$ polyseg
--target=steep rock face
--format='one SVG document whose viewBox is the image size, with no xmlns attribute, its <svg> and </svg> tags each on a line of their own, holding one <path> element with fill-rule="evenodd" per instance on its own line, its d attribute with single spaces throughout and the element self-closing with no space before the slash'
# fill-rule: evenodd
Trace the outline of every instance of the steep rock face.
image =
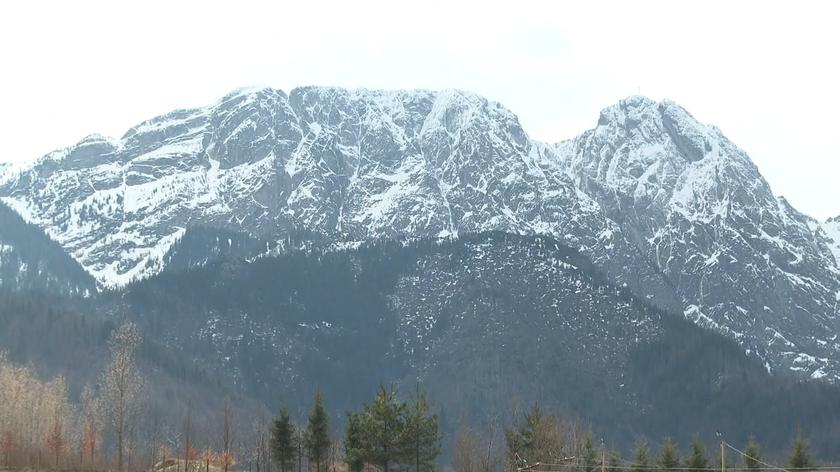
<svg viewBox="0 0 840 472">
<path fill-rule="evenodd" d="M 662 270 L 684 302 L 684 315 L 699 324 L 729 334 L 768 362 L 768 368 L 785 367 L 805 371 L 814 378 L 838 374 L 840 345 L 837 341 L 838 318 L 837 299 L 840 289 L 838 266 L 825 239 L 813 232 L 815 222 L 775 196 L 750 159 L 715 127 L 698 123 L 688 112 L 671 102 L 658 103 L 642 97 L 631 97 L 603 111 L 596 128 L 558 146 L 579 189 L 591 196 L 646 257 Z"/>
<path fill-rule="evenodd" d="M 550 234 L 588 254 L 614 277 L 670 307 L 678 304 L 662 278 L 590 198 L 578 190 L 562 169 L 552 147 L 530 141 L 513 113 L 480 97 L 460 92 L 391 92 L 310 87 L 294 89 L 289 95 L 268 88 L 236 91 L 209 108 L 177 111 L 135 126 L 119 141 L 92 135 L 71 148 L 54 152 L 0 186 L 0 196 L 30 221 L 42 226 L 105 286 L 119 286 L 162 270 L 167 249 L 192 225 L 225 227 L 261 238 L 303 232 L 331 241 L 357 241 L 395 237 L 450 236 L 491 230 Z"/>
<path fill-rule="evenodd" d="M 0 178 L 0 198 L 30 222 L 40 226 L 105 287 L 117 287 L 160 272 L 169 262 L 186 269 L 223 255 L 250 254 L 254 247 L 269 253 L 293 235 L 326 245 L 394 238 L 453 237 L 488 231 L 549 235 L 587 255 L 617 286 L 625 285 L 649 301 L 738 340 L 747 351 L 761 357 L 768 369 L 791 368 L 812 377 L 840 377 L 840 343 L 836 339 L 840 286 L 835 222 L 819 224 L 774 195 L 746 154 L 713 127 L 700 124 L 677 104 L 632 97 L 603 111 L 596 128 L 558 146 L 531 141 L 511 111 L 475 95 L 456 91 L 376 91 L 302 86 L 288 93 L 266 88 L 237 90 L 209 107 L 175 111 L 137 125 L 118 140 L 94 135 Z M 191 254 L 169 252 L 190 228 L 219 228 L 245 238 L 191 239 Z"/>
<path fill-rule="evenodd" d="M 825 235 L 827 240 L 826 243 L 832 251 L 839 266 L 840 266 L 840 216 L 827 220 L 820 228 Z"/>
</svg>

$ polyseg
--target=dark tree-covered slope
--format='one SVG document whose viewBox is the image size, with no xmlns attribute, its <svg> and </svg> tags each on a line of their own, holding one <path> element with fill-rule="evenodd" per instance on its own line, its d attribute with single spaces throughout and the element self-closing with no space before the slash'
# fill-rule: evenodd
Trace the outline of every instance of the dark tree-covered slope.
<svg viewBox="0 0 840 472">
<path fill-rule="evenodd" d="M 0 287 L 65 294 L 86 294 L 95 290 L 95 280 L 73 258 L 69 256 L 59 244 L 51 240 L 40 227 L 26 223 L 21 216 L 0 202 Z"/>
<path fill-rule="evenodd" d="M 829 433 L 838 429 L 837 388 L 768 374 L 761 362 L 746 355 L 736 343 L 684 320 L 681 314 L 666 314 L 606 282 L 586 257 L 552 239 L 490 233 L 444 242 L 421 240 L 376 243 L 342 251 L 299 251 L 246 263 L 230 259 L 189 271 L 167 272 L 108 296 L 107 306 L 136 318 L 151 335 L 183 356 L 233 378 L 242 392 L 273 406 L 283 400 L 302 413 L 316 387 L 322 387 L 338 422 L 343 412 L 367 400 L 380 383 L 422 381 L 441 407 L 447 429 L 453 429 L 462 416 L 479 421 L 507 417 L 513 403 L 536 403 L 584 419 L 613 443 L 628 447 L 638 434 L 657 440 L 667 434 L 685 442 L 696 431 L 710 440 L 719 428 L 735 443 L 755 433 L 768 447 L 783 448 L 797 423 L 812 433 L 817 450 L 832 455 Z"/>
</svg>

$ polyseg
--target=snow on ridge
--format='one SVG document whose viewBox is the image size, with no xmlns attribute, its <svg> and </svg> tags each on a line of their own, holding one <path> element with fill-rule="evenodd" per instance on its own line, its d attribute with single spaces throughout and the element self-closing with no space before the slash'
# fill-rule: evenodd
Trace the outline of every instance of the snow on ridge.
<svg viewBox="0 0 840 472">
<path fill-rule="evenodd" d="M 0 197 L 0 201 L 17 213 L 26 223 L 33 224 L 38 224 L 42 222 L 38 219 L 30 209 L 29 205 L 23 199 L 10 197 Z"/>
<path fill-rule="evenodd" d="M 185 228 L 176 228 L 173 232 L 165 236 L 148 246 L 131 249 L 134 265 L 126 270 L 121 270 L 122 261 L 117 260 L 109 263 L 96 265 L 88 270 L 101 286 L 111 289 L 124 286 L 159 272 L 163 269 L 164 257 L 169 249 L 185 234 Z"/>
<path fill-rule="evenodd" d="M 160 267 L 147 261 L 140 248 L 154 246 L 153 239 L 163 240 L 167 225 L 212 224 L 247 226 L 251 232 L 276 231 L 272 225 L 295 225 L 326 233 L 348 227 L 359 236 L 455 231 L 446 190 L 454 198 L 487 198 L 487 186 L 495 174 L 515 176 L 504 185 L 524 185 L 526 180 L 546 179 L 544 164 L 527 156 L 533 146 L 510 111 L 475 94 L 456 90 L 430 91 L 400 91 L 311 87 L 292 89 L 295 103 L 281 91 L 262 87 L 235 90 L 208 107 L 177 110 L 145 121 L 131 128 L 120 141 L 92 134 L 75 145 L 43 157 L 58 162 L 72 155 L 72 165 L 30 167 L 33 178 L 0 186 L 0 195 L 8 196 L 16 210 L 43 227 L 105 285 L 126 283 L 144 272 L 153 273 Z M 533 216 L 523 219 L 505 205 L 500 209 L 477 207 L 464 213 L 475 215 L 468 228 L 506 228 L 516 231 L 560 231 L 555 225 Z M 486 169 L 487 175 L 464 189 L 455 188 L 459 169 L 476 159 L 492 157 L 499 170 Z M 340 207 L 338 221 L 322 213 L 335 211 L 323 197 L 333 191 L 331 179 L 350 170 L 348 185 L 350 207 Z M 58 206 L 33 208 L 26 201 L 54 201 Z M 334 163 L 332 151 L 322 154 L 333 141 L 342 158 Z M 561 198 L 543 182 L 539 191 Z M 285 208 L 271 206 L 278 191 Z M 440 210 L 450 211 L 446 224 L 439 220 Z M 341 121 L 335 122 L 328 113 L 338 113 Z M 261 139 L 269 146 L 257 153 Z M 520 169 L 532 175 L 519 177 Z"/>
<path fill-rule="evenodd" d="M 43 227 L 105 287 L 117 287 L 163 270 L 163 255 L 190 225 L 218 226 L 258 235 L 278 235 L 302 229 L 341 242 L 397 237 L 429 237 L 487 231 L 550 235 L 588 255 L 618 285 L 626 283 L 704 326 L 721 332 L 751 348 L 784 346 L 773 333 L 780 333 L 806 355 L 835 359 L 831 346 L 814 345 L 795 330 L 795 322 L 806 315 L 823 324 L 825 311 L 834 309 L 840 287 L 813 266 L 832 256 L 813 253 L 816 225 L 775 197 L 747 156 L 714 127 L 699 123 L 676 103 L 634 96 L 604 110 L 596 127 L 571 140 L 552 145 L 530 139 L 512 112 L 480 96 L 455 90 L 432 92 L 301 87 L 288 93 L 259 86 L 235 91 L 208 107 L 177 111 L 140 123 L 117 142 L 95 135 L 53 156 L 57 161 L 33 170 L 32 178 L 0 181 L 0 195 L 27 219 Z M 767 310 L 724 292 L 728 289 L 755 290 Z M 751 282 L 755 279 L 789 289 L 789 304 Z M 763 358 L 778 367 L 794 361 L 775 351 Z M 840 371 L 833 365 L 821 367 L 829 378 Z M 825 222 L 825 233 L 840 229 Z"/>
<path fill-rule="evenodd" d="M 833 254 L 837 262 L 838 268 L 840 268 L 840 217 L 828 220 L 821 225 L 824 231 L 830 240 L 829 243 L 829 247 Z"/>
<path fill-rule="evenodd" d="M 0 163 L 0 185 L 4 184 L 10 177 L 11 172 L 14 166 L 10 163 Z"/>
</svg>

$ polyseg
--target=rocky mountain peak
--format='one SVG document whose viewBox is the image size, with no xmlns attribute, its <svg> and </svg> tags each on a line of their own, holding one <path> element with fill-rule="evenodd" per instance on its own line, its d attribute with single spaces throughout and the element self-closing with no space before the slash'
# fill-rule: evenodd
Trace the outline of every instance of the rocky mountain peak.
<svg viewBox="0 0 840 472">
<path fill-rule="evenodd" d="M 827 242 L 828 246 L 833 253 L 836 259 L 838 268 L 840 268 L 840 216 L 838 216 L 827 220 L 822 226 L 822 228 L 826 234 L 828 240 Z M 840 292 L 838 292 L 837 296 L 840 301 Z M 837 274 L 840 274 L 839 270 Z"/>
<path fill-rule="evenodd" d="M 514 113 L 497 103 L 464 91 L 390 91 L 299 86 L 288 93 L 269 88 L 237 89 L 208 107 L 178 110 L 136 125 L 118 141 L 96 136 L 48 156 L 0 183 L 0 200 L 48 233 L 104 287 L 119 287 L 164 270 L 169 250 L 193 226 L 217 228 L 275 241 L 301 233 L 326 245 L 394 238 L 454 237 L 491 231 L 550 236 L 589 257 L 609 280 L 666 309 L 680 312 L 696 323 L 732 337 L 767 363 L 768 369 L 795 368 L 809 375 L 840 379 L 840 345 L 831 338 L 838 328 L 838 262 L 824 233 L 815 231 L 813 221 L 777 199 L 748 156 L 714 127 L 700 123 L 676 103 L 633 96 L 603 110 L 596 127 L 558 146 L 531 140 Z"/>
</svg>

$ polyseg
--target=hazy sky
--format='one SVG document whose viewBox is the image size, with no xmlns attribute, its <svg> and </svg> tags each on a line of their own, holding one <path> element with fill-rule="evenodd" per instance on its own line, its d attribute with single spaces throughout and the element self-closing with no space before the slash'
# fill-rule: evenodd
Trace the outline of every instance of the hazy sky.
<svg viewBox="0 0 840 472">
<path fill-rule="evenodd" d="M 232 89 L 250 85 L 268 85 L 286 90 L 299 85 L 330 85 L 373 88 L 459 88 L 479 93 L 515 111 L 531 137 L 548 141 L 566 140 L 595 125 L 600 109 L 632 94 L 676 100 L 702 121 L 715 124 L 752 157 L 775 190 L 805 212 L 819 218 L 840 215 L 840 91 L 840 9 L 835 2 L 672 2 L 532 2 L 382 1 L 213 2 L 209 1 L 3 2 L 0 6 L 0 93 L 2 97 L 0 161 L 25 162 L 95 132 L 118 137 L 136 123 L 171 109 L 210 104 Z"/>
</svg>

